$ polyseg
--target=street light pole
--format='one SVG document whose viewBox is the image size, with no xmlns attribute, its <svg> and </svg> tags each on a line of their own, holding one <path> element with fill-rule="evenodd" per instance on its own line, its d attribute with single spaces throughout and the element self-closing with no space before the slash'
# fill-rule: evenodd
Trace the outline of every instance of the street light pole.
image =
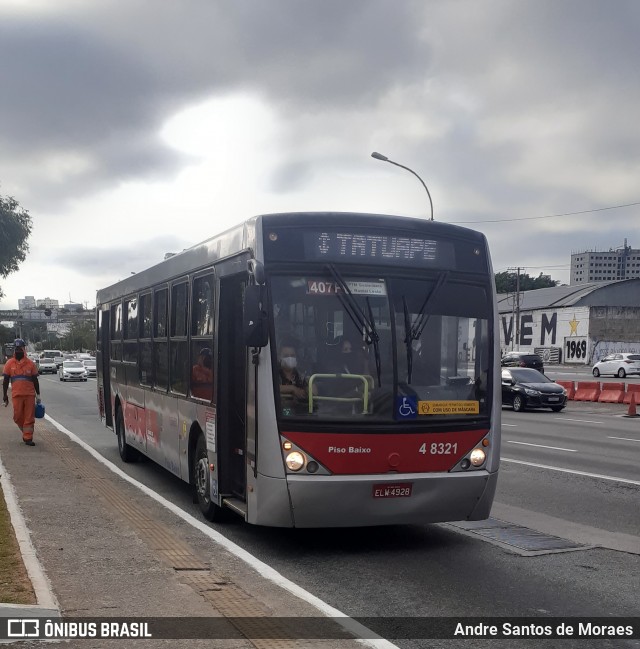
<svg viewBox="0 0 640 649">
<path fill-rule="evenodd" d="M 386 156 L 377 152 L 372 152 L 370 156 L 378 160 L 387 162 L 391 164 L 399 167 L 408 171 L 414 175 L 421 182 L 427 193 L 429 199 L 431 211 L 431 221 L 435 220 L 434 219 L 433 212 L 433 205 L 431 197 L 428 189 L 425 183 L 419 175 L 414 171 L 408 167 L 398 163 L 391 160 Z"/>
</svg>

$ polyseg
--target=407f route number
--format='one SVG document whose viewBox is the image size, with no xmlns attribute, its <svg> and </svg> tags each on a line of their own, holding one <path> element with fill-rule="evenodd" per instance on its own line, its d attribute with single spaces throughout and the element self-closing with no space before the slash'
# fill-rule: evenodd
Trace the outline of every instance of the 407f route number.
<svg viewBox="0 0 640 649">
<path fill-rule="evenodd" d="M 423 443 L 419 449 L 419 453 L 424 455 L 428 454 L 433 455 L 446 455 L 453 454 L 457 453 L 457 443 L 444 443 L 432 443 L 431 444 Z"/>
</svg>

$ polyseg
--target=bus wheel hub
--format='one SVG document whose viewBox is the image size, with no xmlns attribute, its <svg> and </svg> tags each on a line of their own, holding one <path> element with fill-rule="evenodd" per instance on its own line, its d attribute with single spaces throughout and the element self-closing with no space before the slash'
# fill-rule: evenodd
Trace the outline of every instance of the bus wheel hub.
<svg viewBox="0 0 640 649">
<path fill-rule="evenodd" d="M 208 467 L 207 463 L 206 458 L 201 458 L 198 462 L 196 468 L 195 482 L 198 493 L 203 497 L 206 497 L 208 494 Z"/>
</svg>

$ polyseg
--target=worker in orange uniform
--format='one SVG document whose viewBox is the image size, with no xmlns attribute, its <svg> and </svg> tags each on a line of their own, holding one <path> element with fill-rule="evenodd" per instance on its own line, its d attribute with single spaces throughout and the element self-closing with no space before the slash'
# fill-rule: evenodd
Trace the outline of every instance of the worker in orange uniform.
<svg viewBox="0 0 640 649">
<path fill-rule="evenodd" d="M 4 367 L 3 378 L 3 405 L 8 406 L 8 387 L 11 382 L 14 420 L 21 431 L 24 443 L 29 446 L 35 446 L 33 439 L 35 416 L 35 404 L 41 402 L 37 367 L 25 354 L 25 341 L 16 338 L 14 356 L 7 361 Z"/>
<path fill-rule="evenodd" d="M 210 348 L 206 347 L 200 350 L 197 362 L 192 368 L 191 377 L 191 386 L 192 396 L 210 401 L 213 399 L 213 383 L 212 354 Z"/>
</svg>

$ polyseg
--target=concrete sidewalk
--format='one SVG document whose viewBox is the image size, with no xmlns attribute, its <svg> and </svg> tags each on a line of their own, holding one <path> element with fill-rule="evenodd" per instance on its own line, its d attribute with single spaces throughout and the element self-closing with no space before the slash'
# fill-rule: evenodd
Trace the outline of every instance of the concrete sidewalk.
<svg viewBox="0 0 640 649">
<path fill-rule="evenodd" d="M 4 491 L 14 495 L 26 529 L 17 528 L 18 536 L 28 538 L 22 552 L 38 597 L 38 606 L 23 609 L 0 604 L 0 617 L 59 615 L 63 618 L 114 617 L 148 617 L 255 618 L 256 623 L 280 617 L 322 617 L 320 610 L 267 578 L 228 549 L 114 473 L 46 420 L 36 420 L 35 447 L 23 445 L 10 408 L 0 408 L 0 461 Z M 128 640 L 121 641 L 85 639 L 66 642 L 67 647 L 161 646 L 182 647 L 282 647 L 282 640 L 246 639 L 208 640 Z M 287 646 L 315 647 L 362 646 L 351 640 L 288 640 Z M 31 641 L 21 641 L 19 646 L 31 646 Z"/>
</svg>

